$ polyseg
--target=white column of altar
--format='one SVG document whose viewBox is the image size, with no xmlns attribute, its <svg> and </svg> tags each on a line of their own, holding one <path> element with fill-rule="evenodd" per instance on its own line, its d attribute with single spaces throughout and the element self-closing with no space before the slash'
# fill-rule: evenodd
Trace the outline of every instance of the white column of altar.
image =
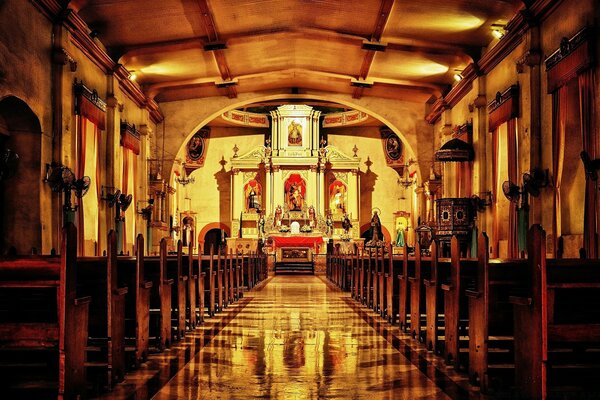
<svg viewBox="0 0 600 400">
<path fill-rule="evenodd" d="M 232 172 L 231 204 L 232 210 L 232 220 L 237 221 L 236 226 L 232 226 L 232 237 L 236 237 L 237 233 L 239 230 L 239 219 L 240 215 L 243 210 L 244 201 L 245 201 L 244 197 L 243 184 L 239 169 L 233 169 Z"/>
<path fill-rule="evenodd" d="M 320 166 L 317 170 L 317 183 L 318 181 L 317 190 L 317 199 L 316 208 L 319 215 L 325 216 L 325 212 L 324 177 L 324 169 L 323 171 Z"/>
<path fill-rule="evenodd" d="M 273 210 L 279 205 L 283 207 L 285 202 L 284 196 L 283 177 L 283 172 L 279 166 L 274 166 L 273 169 Z"/>
<path fill-rule="evenodd" d="M 273 184 L 272 177 L 273 179 L 272 171 L 270 166 L 266 166 L 265 187 L 265 208 L 264 212 L 266 216 L 274 212 L 273 200 Z"/>
<path fill-rule="evenodd" d="M 317 165 L 311 165 L 310 168 L 311 173 L 308 175 L 308 179 L 307 186 L 308 184 L 307 196 L 308 196 L 306 205 L 316 207 L 318 199 L 317 194 L 318 189 L 317 170 Z"/>
<path fill-rule="evenodd" d="M 358 170 L 352 170 L 348 175 L 348 211 L 350 215 L 352 220 L 359 220 L 359 200 L 360 192 L 359 194 L 358 175 L 359 177 Z"/>
</svg>

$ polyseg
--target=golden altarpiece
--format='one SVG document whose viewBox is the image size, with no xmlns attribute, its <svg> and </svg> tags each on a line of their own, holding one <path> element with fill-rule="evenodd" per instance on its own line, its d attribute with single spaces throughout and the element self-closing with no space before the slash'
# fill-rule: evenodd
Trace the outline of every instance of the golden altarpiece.
<svg viewBox="0 0 600 400">
<path fill-rule="evenodd" d="M 232 191 L 231 195 L 232 219 L 232 238 L 228 240 L 228 248 L 237 251 L 254 251 L 260 238 L 281 258 L 281 248 L 306 244 L 314 252 L 322 254 L 326 252 L 326 243 L 330 240 L 359 241 L 359 157 L 346 155 L 327 143 L 320 133 L 320 111 L 306 105 L 284 105 L 271 112 L 271 136 L 265 140 L 265 144 L 245 154 L 232 157 Z M 342 227 L 344 219 L 348 219 L 353 226 L 347 231 Z"/>
</svg>

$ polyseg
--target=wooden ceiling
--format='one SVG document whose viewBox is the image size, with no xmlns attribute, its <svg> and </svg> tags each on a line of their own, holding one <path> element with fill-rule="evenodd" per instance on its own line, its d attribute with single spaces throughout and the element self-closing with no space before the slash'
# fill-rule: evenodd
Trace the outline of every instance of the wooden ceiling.
<svg viewBox="0 0 600 400">
<path fill-rule="evenodd" d="M 453 75 L 478 58 L 484 48 L 493 42 L 492 25 L 505 25 L 522 6 L 520 0 L 343 0 L 73 0 L 70 5 L 83 19 L 112 57 L 136 75 L 136 80 L 147 94 L 159 101 L 168 101 L 211 96 L 236 97 L 239 93 L 286 89 L 296 92 L 312 90 L 349 94 L 355 97 L 374 96 L 424 102 L 447 91 L 453 82 Z M 364 44 L 383 44 L 380 50 L 365 48 Z"/>
</svg>

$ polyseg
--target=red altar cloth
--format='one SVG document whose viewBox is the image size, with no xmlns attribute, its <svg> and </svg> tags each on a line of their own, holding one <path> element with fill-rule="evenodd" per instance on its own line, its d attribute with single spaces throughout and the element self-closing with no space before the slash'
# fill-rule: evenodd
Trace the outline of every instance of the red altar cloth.
<svg viewBox="0 0 600 400">
<path fill-rule="evenodd" d="M 323 242 L 323 238 L 320 236 L 271 236 L 275 248 L 280 247 L 309 247 L 318 248 Z"/>
</svg>

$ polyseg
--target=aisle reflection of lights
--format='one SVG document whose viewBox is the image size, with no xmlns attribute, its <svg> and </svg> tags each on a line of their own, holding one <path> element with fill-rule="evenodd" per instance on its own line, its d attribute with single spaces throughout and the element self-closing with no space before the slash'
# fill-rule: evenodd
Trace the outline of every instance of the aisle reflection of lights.
<svg viewBox="0 0 600 400">
<path fill-rule="evenodd" d="M 448 399 L 439 388 L 394 348 L 356 313 L 344 299 L 347 295 L 330 289 L 320 278 L 312 276 L 276 276 L 263 290 L 247 294 L 253 298 L 207 346 L 156 395 L 155 399 L 242 399 L 257 398 L 290 399 L 342 398 L 347 399 Z"/>
</svg>

